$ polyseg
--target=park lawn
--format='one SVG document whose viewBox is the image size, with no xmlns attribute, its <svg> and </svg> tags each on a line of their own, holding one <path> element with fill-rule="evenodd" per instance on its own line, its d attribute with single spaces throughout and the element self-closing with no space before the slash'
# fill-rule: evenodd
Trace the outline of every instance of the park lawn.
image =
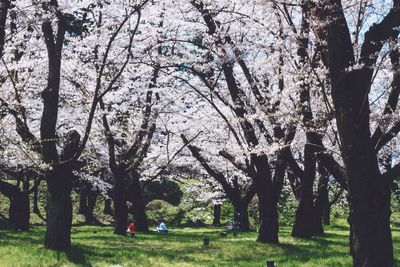
<svg viewBox="0 0 400 267">
<path fill-rule="evenodd" d="M 25 233 L 8 230 L 0 230 L 0 266 L 133 266 L 177 266 L 181 267 L 190 266 L 265 266 L 266 260 L 271 259 L 276 260 L 279 266 L 351 266 L 351 259 L 348 255 L 348 228 L 343 224 L 326 227 L 326 235 L 308 240 L 297 239 L 290 237 L 290 227 L 281 227 L 279 245 L 271 245 L 255 242 L 256 232 L 241 233 L 237 236 L 220 237 L 218 233 L 222 229 L 214 228 L 185 228 L 173 229 L 174 235 L 164 239 L 160 236 L 152 234 L 138 234 L 135 240 L 125 237 L 114 235 L 111 227 L 73 226 L 72 238 L 73 246 L 69 251 L 60 253 L 42 248 L 45 227 L 41 226 L 34 226 L 30 232 Z M 400 266 L 400 229 L 396 228 L 393 232 L 394 236 L 394 244 L 397 266 Z M 203 241 L 204 237 L 210 237 L 210 247 L 203 247 Z"/>
</svg>

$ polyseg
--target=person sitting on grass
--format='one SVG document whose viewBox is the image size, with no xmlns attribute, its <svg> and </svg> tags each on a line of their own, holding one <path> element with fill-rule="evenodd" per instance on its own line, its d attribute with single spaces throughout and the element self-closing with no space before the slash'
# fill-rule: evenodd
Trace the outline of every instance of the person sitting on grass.
<svg viewBox="0 0 400 267">
<path fill-rule="evenodd" d="M 168 230 L 166 224 L 162 221 L 161 220 L 159 227 L 157 227 L 157 232 L 162 233 L 168 233 Z"/>
<path fill-rule="evenodd" d="M 131 238 L 135 238 L 136 237 L 135 234 L 135 224 L 133 223 L 131 223 L 128 228 L 127 231 L 128 232 L 130 233 L 131 237 Z"/>
</svg>

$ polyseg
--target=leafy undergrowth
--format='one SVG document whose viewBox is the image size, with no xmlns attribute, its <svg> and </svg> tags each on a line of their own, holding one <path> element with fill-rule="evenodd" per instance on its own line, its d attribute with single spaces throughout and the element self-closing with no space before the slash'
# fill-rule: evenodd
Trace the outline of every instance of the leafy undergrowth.
<svg viewBox="0 0 400 267">
<path fill-rule="evenodd" d="M 280 233 L 280 245 L 272 245 L 262 244 L 255 242 L 256 232 L 241 233 L 237 236 L 220 237 L 218 233 L 221 229 L 213 228 L 189 228 L 173 229 L 174 235 L 167 238 L 152 234 L 138 234 L 136 239 L 114 235 L 111 227 L 94 227 L 88 226 L 74 227 L 72 233 L 73 247 L 68 251 L 60 253 L 42 248 L 45 227 L 35 225 L 30 232 L 25 233 L 8 230 L 0 230 L 0 266 L 159 266 L 265 266 L 266 260 L 275 260 L 279 266 L 351 266 L 351 259 L 348 255 L 348 227 L 343 225 L 328 226 L 325 235 L 308 240 L 297 239 L 290 237 L 290 228 L 282 227 Z M 393 230 L 394 238 L 394 244 L 397 266 L 400 266 L 400 229 Z M 211 239 L 209 247 L 203 247 L 203 240 L 206 236 Z"/>
</svg>

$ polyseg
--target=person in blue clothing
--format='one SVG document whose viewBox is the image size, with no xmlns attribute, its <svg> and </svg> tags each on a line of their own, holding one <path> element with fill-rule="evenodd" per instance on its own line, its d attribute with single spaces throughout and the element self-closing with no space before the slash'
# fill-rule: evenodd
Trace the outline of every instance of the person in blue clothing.
<svg viewBox="0 0 400 267">
<path fill-rule="evenodd" d="M 164 233 L 168 233 L 168 230 L 166 224 L 162 221 L 161 220 L 159 227 L 157 229 L 158 232 Z"/>
</svg>

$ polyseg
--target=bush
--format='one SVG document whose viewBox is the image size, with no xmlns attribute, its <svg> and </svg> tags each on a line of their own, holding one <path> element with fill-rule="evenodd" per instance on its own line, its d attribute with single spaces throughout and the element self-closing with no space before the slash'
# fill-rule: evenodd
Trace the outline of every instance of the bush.
<svg viewBox="0 0 400 267">
<path fill-rule="evenodd" d="M 154 181 L 149 183 L 144 187 L 143 196 L 146 203 L 150 203 L 153 200 L 163 200 L 175 206 L 179 205 L 182 199 L 183 193 L 178 183 L 171 181 L 164 181 L 160 182 L 158 181 Z"/>
<path fill-rule="evenodd" d="M 156 199 L 148 203 L 146 207 L 146 211 L 148 219 L 149 224 L 152 225 L 158 225 L 160 219 L 161 220 L 166 224 L 169 225 L 179 225 L 181 222 L 184 212 L 179 208 L 174 206 L 163 200 Z"/>
<path fill-rule="evenodd" d="M 208 222 L 212 221 L 212 215 L 211 217 L 212 211 L 212 207 L 210 206 L 201 206 L 199 207 L 193 207 L 189 209 L 185 207 L 184 217 L 183 218 L 182 225 L 188 227 L 201 227 L 206 226 Z"/>
</svg>

